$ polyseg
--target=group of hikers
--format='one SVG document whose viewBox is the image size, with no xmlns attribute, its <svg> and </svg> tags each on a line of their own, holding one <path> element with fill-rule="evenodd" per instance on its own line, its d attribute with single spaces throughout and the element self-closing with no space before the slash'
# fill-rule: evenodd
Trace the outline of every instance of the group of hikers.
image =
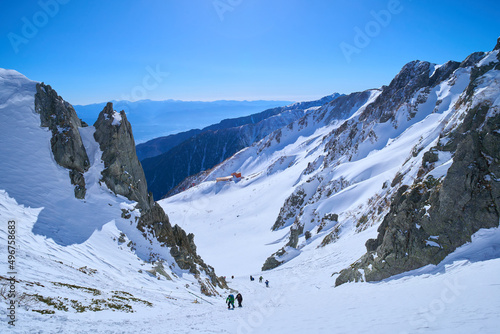
<svg viewBox="0 0 500 334">
<path fill-rule="evenodd" d="M 266 287 L 269 287 L 269 282 L 266 278 L 266 282 L 265 280 Z M 262 283 L 263 279 L 263 278 L 261 275 L 259 278 L 259 282 Z M 251 274 L 250 276 L 250 280 L 253 281 L 254 281 L 254 278 Z"/>
<path fill-rule="evenodd" d="M 226 302 L 228 306 L 228 309 L 233 309 L 235 308 L 234 304 L 235 298 L 233 294 L 229 294 L 227 298 L 226 297 Z M 238 302 L 238 307 L 242 307 L 242 304 L 243 298 L 240 292 L 236 295 L 236 299 Z M 259 282 L 261 283 L 263 282 L 263 278 L 261 275 L 259 278 Z M 266 287 L 269 287 L 269 282 L 266 278 L 265 285 L 266 283 Z M 251 274 L 250 276 L 250 280 L 253 281 L 255 280 L 253 276 Z M 234 279 L 234 276 L 231 277 Z"/>
<path fill-rule="evenodd" d="M 231 309 L 231 305 L 233 310 L 235 308 L 234 303 L 234 301 L 235 299 L 233 294 L 231 294 L 227 297 L 226 302 L 228 306 L 228 309 Z M 238 302 L 238 307 L 242 307 L 242 302 L 243 298 L 241 294 L 239 292 L 236 297 L 236 299 Z"/>
</svg>

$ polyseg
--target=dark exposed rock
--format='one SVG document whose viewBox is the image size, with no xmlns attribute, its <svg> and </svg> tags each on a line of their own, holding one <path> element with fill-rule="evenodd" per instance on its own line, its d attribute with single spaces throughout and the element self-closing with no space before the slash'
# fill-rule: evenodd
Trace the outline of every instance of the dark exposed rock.
<svg viewBox="0 0 500 334">
<path fill-rule="evenodd" d="M 338 241 L 340 230 L 340 225 L 336 225 L 336 227 L 326 236 L 318 247 L 323 247 L 336 241 L 337 239 Z"/>
<path fill-rule="evenodd" d="M 401 182 L 404 176 L 405 175 L 398 172 L 395 176 L 391 183 L 391 187 L 394 187 Z"/>
<path fill-rule="evenodd" d="M 367 121 L 379 119 L 380 123 L 384 123 L 393 118 L 399 107 L 410 99 L 419 89 L 429 86 L 431 65 L 429 62 L 413 61 L 404 66 L 397 76 L 393 79 L 389 85 L 384 87 L 381 93 L 374 102 L 368 106 L 360 117 L 359 121 Z M 434 82 L 436 85 L 438 82 Z"/>
<path fill-rule="evenodd" d="M 72 184 L 75 185 L 75 197 L 81 199 L 85 198 L 86 189 L 83 173 L 88 170 L 90 163 L 78 129 L 82 124 L 73 107 L 59 96 L 50 86 L 43 83 L 36 84 L 35 105 L 35 111 L 40 114 L 41 124 L 42 127 L 47 127 L 52 131 L 51 146 L 55 161 L 61 166 L 70 170 L 69 174 Z"/>
<path fill-rule="evenodd" d="M 290 234 L 289 241 L 286 246 L 289 246 L 293 248 L 297 248 L 299 236 L 303 234 L 304 229 L 304 225 L 297 221 L 291 226 L 290 230 Z"/>
<path fill-rule="evenodd" d="M 280 212 L 272 228 L 273 232 L 281 228 L 291 225 L 291 224 L 300 211 L 300 210 L 306 199 L 307 195 L 305 191 L 301 188 L 299 188 L 286 199 L 284 204 L 280 210 Z"/>
<path fill-rule="evenodd" d="M 423 160 L 422 161 L 424 166 L 431 163 L 437 162 L 439 158 L 437 153 L 434 151 L 427 151 L 429 152 L 425 152 L 423 156 Z"/>
<path fill-rule="evenodd" d="M 290 232 L 289 239 L 288 243 L 282 248 L 267 258 L 262 268 L 263 271 L 273 269 L 284 263 L 284 261 L 280 261 L 278 258 L 286 254 L 286 247 L 297 248 L 298 244 L 299 238 L 304 232 L 304 226 L 297 219 L 290 228 Z M 310 232 L 308 231 L 310 237 Z"/>
<path fill-rule="evenodd" d="M 460 64 L 461 69 L 462 68 L 469 67 L 474 65 L 486 54 L 483 52 L 475 52 L 471 54 Z"/>
<path fill-rule="evenodd" d="M 500 36 L 497 40 L 497 43 L 495 47 L 494 46 L 494 50 L 500 50 Z"/>
<path fill-rule="evenodd" d="M 84 199 L 85 197 L 86 192 L 85 183 L 85 179 L 82 173 L 75 170 L 70 170 L 69 175 L 70 175 L 71 183 L 75 186 L 74 190 L 75 194 L 75 197 L 79 199 Z"/>
<path fill-rule="evenodd" d="M 433 87 L 438 84 L 448 79 L 453 73 L 460 65 L 461 63 L 453 61 L 449 61 L 444 64 L 435 70 L 431 77 L 429 79 L 428 85 L 429 87 Z"/>
<path fill-rule="evenodd" d="M 412 61 L 404 66 L 388 86 L 384 86 L 381 93 L 374 102 L 367 107 L 358 120 L 366 122 L 377 120 L 383 123 L 393 119 L 399 108 L 410 100 L 416 92 L 423 88 L 429 89 L 449 79 L 452 74 L 460 65 L 458 62 L 450 61 L 444 64 L 432 73 L 433 66 L 428 62 L 422 61 Z"/>
<path fill-rule="evenodd" d="M 201 257 L 196 252 L 196 247 L 194 241 L 194 236 L 192 233 L 188 234 L 176 224 L 173 228 L 168 217 L 163 210 L 157 203 L 153 203 L 150 209 L 141 211 L 141 216 L 138 225 L 138 229 L 145 233 L 149 233 L 163 245 L 171 248 L 170 252 L 180 269 L 188 270 L 198 278 L 199 278 L 201 268 L 210 278 L 211 284 L 227 289 L 227 285 L 216 276 L 213 268 L 204 263 Z"/>
<path fill-rule="evenodd" d="M 479 83 L 476 79 L 480 77 L 486 73 L 487 72 L 493 69 L 500 70 L 500 63 L 498 62 L 490 62 L 492 63 L 481 65 L 483 66 L 475 66 L 471 68 L 470 82 L 466 90 L 466 95 L 464 100 L 469 99 L 473 94 Z M 500 52 L 497 56 L 497 57 L 500 62 Z"/>
<path fill-rule="evenodd" d="M 318 122 L 324 120 L 326 124 L 336 119 L 344 119 L 348 117 L 349 113 L 360 108 L 368 99 L 370 96 L 370 90 L 360 92 L 355 92 L 348 95 L 340 96 L 334 100 L 330 102 L 322 108 L 321 107 L 321 112 L 317 115 L 316 120 Z"/>
<path fill-rule="evenodd" d="M 281 249 L 266 259 L 266 260 L 261 270 L 264 271 L 270 270 L 275 268 L 279 266 L 283 263 L 285 263 L 283 261 L 279 261 L 276 257 L 278 257 L 284 255 L 286 252 L 284 248 L 281 248 Z"/>
</svg>

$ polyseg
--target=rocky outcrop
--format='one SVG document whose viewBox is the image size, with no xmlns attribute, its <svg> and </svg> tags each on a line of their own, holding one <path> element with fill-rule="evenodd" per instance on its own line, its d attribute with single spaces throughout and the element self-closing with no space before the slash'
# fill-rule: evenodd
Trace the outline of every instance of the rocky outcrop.
<svg viewBox="0 0 500 334">
<path fill-rule="evenodd" d="M 399 189 L 392 202 L 390 211 L 385 217 L 378 230 L 378 238 L 366 241 L 367 253 L 349 268 L 342 270 L 336 280 L 336 285 L 354 281 L 376 281 L 429 264 L 437 264 L 458 247 L 471 240 L 471 236 L 481 228 L 490 228 L 499 226 L 500 210 L 500 183 L 498 179 L 500 172 L 500 115 L 496 112 L 491 111 L 488 102 L 469 109 L 463 123 L 444 140 L 445 144 L 436 146 L 435 151 L 449 151 L 454 152 L 453 164 L 442 182 L 431 177 L 417 179 L 411 187 L 404 186 Z M 424 171 L 428 161 L 424 161 L 422 168 Z"/>
<path fill-rule="evenodd" d="M 50 86 L 43 83 L 36 84 L 35 105 L 35 111 L 40 114 L 41 124 L 42 127 L 48 127 L 52 133 L 51 146 L 55 161 L 61 166 L 70 170 L 69 174 L 71 182 L 75 186 L 74 190 L 76 198 L 83 199 L 86 193 L 85 182 L 83 173 L 88 170 L 90 163 L 78 129 L 82 124 L 71 104 L 63 100 Z"/>
<path fill-rule="evenodd" d="M 164 246 L 170 248 L 170 253 L 179 267 L 184 270 L 188 270 L 199 279 L 204 293 L 212 293 L 216 290 L 210 289 L 207 284 L 224 288 L 228 287 L 216 276 L 213 268 L 205 264 L 196 251 L 193 234 L 188 234 L 176 224 L 173 228 L 163 209 L 153 199 L 152 195 L 148 191 L 147 185 L 142 167 L 136 155 L 134 139 L 131 126 L 124 111 L 118 112 L 114 111 L 112 103 L 108 103 L 100 114 L 94 125 L 96 129 L 94 137 L 99 144 L 102 151 L 102 158 L 105 167 L 102 173 L 102 178 L 110 190 L 131 200 L 138 202 L 138 206 L 141 210 L 141 215 L 137 226 L 146 238 L 153 238 L 157 240 Z M 210 282 L 201 282 L 200 270 L 204 271 L 210 278 Z"/>
<path fill-rule="evenodd" d="M 401 106 L 409 102 L 412 97 L 420 90 L 424 88 L 429 89 L 448 79 L 453 72 L 460 66 L 460 63 L 453 61 L 449 61 L 436 69 L 430 62 L 416 60 L 406 64 L 391 82 L 388 86 L 384 86 L 381 93 L 374 102 L 367 107 L 358 120 L 368 122 L 375 120 L 379 120 L 381 124 L 393 119 Z"/>
<path fill-rule="evenodd" d="M 293 223 L 295 219 L 300 213 L 300 211 L 304 203 L 308 198 L 307 194 L 301 186 L 291 194 L 285 201 L 272 228 L 273 231 L 289 226 Z"/>
<path fill-rule="evenodd" d="M 289 240 L 287 244 L 282 248 L 277 251 L 267 258 L 264 264 L 263 263 L 262 271 L 273 269 L 277 267 L 285 262 L 285 260 L 281 259 L 283 256 L 288 254 L 287 250 L 291 250 L 295 251 L 298 246 L 299 238 L 304 232 L 304 225 L 300 223 L 300 222 L 297 218 L 294 223 L 291 225 L 290 229 Z"/>
<path fill-rule="evenodd" d="M 273 269 L 279 266 L 285 262 L 286 261 L 281 260 L 280 262 L 279 258 L 282 256 L 286 254 L 286 252 L 285 248 L 282 248 L 267 258 L 261 269 L 263 271 L 265 271 Z"/>
</svg>

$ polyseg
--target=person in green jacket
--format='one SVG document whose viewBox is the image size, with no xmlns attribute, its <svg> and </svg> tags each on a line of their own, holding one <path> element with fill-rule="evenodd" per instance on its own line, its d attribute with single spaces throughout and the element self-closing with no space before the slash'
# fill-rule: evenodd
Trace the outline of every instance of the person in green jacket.
<svg viewBox="0 0 500 334">
<path fill-rule="evenodd" d="M 228 298 L 227 296 L 226 302 L 228 305 L 228 309 L 232 308 L 231 307 L 231 305 L 233 310 L 235 308 L 234 303 L 234 301 L 235 299 L 233 294 L 229 294 Z"/>
</svg>

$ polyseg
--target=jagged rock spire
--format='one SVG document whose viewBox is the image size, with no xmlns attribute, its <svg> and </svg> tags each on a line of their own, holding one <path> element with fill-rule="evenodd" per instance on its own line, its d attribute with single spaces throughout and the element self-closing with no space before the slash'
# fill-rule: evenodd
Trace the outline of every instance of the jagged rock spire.
<svg viewBox="0 0 500 334">
<path fill-rule="evenodd" d="M 94 136 L 95 140 L 99 143 L 105 167 L 102 173 L 103 179 L 109 189 L 116 193 L 138 202 L 140 207 L 144 209 L 149 209 L 151 205 L 148 194 L 146 179 L 141 165 L 136 155 L 135 144 L 131 126 L 124 111 L 118 112 L 114 111 L 113 104 L 109 102 L 99 115 L 97 121 L 93 124 L 96 130 Z"/>
</svg>

